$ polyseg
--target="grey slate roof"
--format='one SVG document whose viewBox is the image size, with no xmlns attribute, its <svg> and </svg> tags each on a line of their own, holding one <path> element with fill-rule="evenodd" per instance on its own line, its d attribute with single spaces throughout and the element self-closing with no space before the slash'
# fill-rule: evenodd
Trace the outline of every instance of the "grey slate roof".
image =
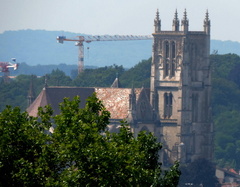
<svg viewBox="0 0 240 187">
<path fill-rule="evenodd" d="M 86 103 L 86 99 L 94 93 L 95 89 L 93 88 L 86 88 L 68 87 L 45 87 L 41 92 L 32 104 L 27 108 L 27 112 L 32 116 L 37 116 L 38 107 L 43 107 L 49 104 L 50 104 L 54 112 L 54 115 L 59 114 L 59 103 L 63 102 L 63 98 L 67 97 L 71 99 L 76 96 L 80 96 L 81 103 L 80 104 L 80 108 L 82 108 L 84 107 Z"/>
</svg>

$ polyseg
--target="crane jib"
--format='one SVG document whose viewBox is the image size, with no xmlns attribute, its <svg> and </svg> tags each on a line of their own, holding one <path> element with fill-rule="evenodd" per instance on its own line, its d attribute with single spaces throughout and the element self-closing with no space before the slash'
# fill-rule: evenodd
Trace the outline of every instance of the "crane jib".
<svg viewBox="0 0 240 187">
<path fill-rule="evenodd" d="M 66 36 L 57 36 L 57 42 L 63 44 L 65 40 L 66 41 L 73 41 L 77 42 L 74 44 L 79 47 L 78 62 L 78 73 L 79 73 L 83 72 L 84 66 L 84 51 L 83 42 L 89 43 L 95 41 L 118 41 L 137 40 L 151 40 L 154 38 L 150 35 L 88 35 L 84 36 L 78 36 L 74 38 L 70 39 L 71 38 L 66 38 Z"/>
</svg>

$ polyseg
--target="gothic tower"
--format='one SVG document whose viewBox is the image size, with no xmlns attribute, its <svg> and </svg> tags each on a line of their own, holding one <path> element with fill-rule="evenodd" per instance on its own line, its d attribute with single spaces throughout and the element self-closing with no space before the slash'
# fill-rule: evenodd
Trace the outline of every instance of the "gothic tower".
<svg viewBox="0 0 240 187">
<path fill-rule="evenodd" d="M 153 35 L 154 38 L 151 71 L 151 88 L 150 101 L 153 108 L 161 125 L 160 129 L 160 141 L 164 144 L 162 154 L 169 162 L 179 160 L 184 163 L 192 161 L 199 158 L 205 158 L 211 160 L 213 152 L 213 128 L 211 116 L 211 75 L 209 58 L 210 44 L 210 21 L 207 11 L 204 23 L 204 27 L 203 31 L 189 31 L 189 21 L 185 9 L 181 23 L 181 30 L 179 26 L 178 14 L 176 10 L 171 31 L 161 31 L 161 23 L 158 10 L 154 22 L 155 27 Z"/>
</svg>

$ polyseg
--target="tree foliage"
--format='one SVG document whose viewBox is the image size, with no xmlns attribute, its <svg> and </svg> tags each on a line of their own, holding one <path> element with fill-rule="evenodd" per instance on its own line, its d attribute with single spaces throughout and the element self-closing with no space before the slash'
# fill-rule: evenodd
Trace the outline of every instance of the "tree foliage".
<svg viewBox="0 0 240 187">
<path fill-rule="evenodd" d="M 158 152 L 161 148 L 161 144 L 156 142 L 156 138 L 151 134 L 147 134 L 143 131 L 135 138 L 127 125 L 123 122 L 119 133 L 110 133 L 105 130 L 109 122 L 110 113 L 106 110 L 101 102 L 93 94 L 88 100 L 85 108 L 79 109 L 79 98 L 77 97 L 72 100 L 66 99 L 60 105 L 61 113 L 52 118 L 52 109 L 48 106 L 44 108 L 39 108 L 38 117 L 31 117 L 25 112 L 21 113 L 20 108 L 15 108 L 7 107 L 0 115 L 0 186 L 152 186 L 177 186 L 180 173 L 178 169 L 178 164 L 174 165 L 169 171 L 161 172 L 161 163 L 159 163 Z M 48 129 L 53 127 L 55 126 L 54 133 L 51 134 Z"/>
<path fill-rule="evenodd" d="M 49 139 L 47 134 L 43 132 L 50 127 L 48 123 L 42 123 L 38 122 L 37 118 L 31 117 L 30 118 L 26 112 L 21 113 L 20 109 L 18 107 L 14 108 L 7 106 L 5 110 L 0 114 L 0 178 L 0 186 L 34 186 L 43 185 L 44 175 L 48 173 L 49 171 L 48 167 L 43 166 L 49 164 L 44 162 L 44 152 L 47 147 L 46 143 Z M 40 116 L 43 115 L 39 112 Z M 51 112 L 49 109 L 49 115 Z"/>
<path fill-rule="evenodd" d="M 147 60 L 143 60 L 133 67 L 131 68 L 123 74 L 120 78 L 120 80 L 123 86 L 125 87 L 129 87 L 129 88 L 133 86 L 138 88 L 142 87 L 149 88 L 150 86 L 151 67 L 151 65 L 152 57 Z"/>
<path fill-rule="evenodd" d="M 213 90 L 212 98 L 213 104 L 213 115 L 215 127 L 215 159 L 217 163 L 220 167 L 232 167 L 236 169 L 240 169 L 240 146 L 239 142 L 240 126 L 240 87 L 238 76 L 239 76 L 240 56 L 233 54 L 227 54 L 225 55 L 211 55 L 211 63 L 213 67 L 213 78 L 212 82 Z"/>
<path fill-rule="evenodd" d="M 88 87 L 110 87 L 115 79 L 117 77 L 118 77 L 120 81 L 121 87 L 132 87 L 134 84 L 134 87 L 150 87 L 150 70 L 151 58 L 147 59 L 149 60 L 143 60 L 133 67 L 127 70 L 125 70 L 122 66 L 112 65 L 114 66 L 105 67 L 94 69 L 87 69 L 83 72 L 74 80 L 74 84 L 75 86 Z"/>
<path fill-rule="evenodd" d="M 73 82 L 71 78 L 68 76 L 66 76 L 64 72 L 57 69 L 55 70 L 53 70 L 51 74 L 48 74 L 42 77 L 38 77 L 35 75 L 21 75 L 17 76 L 14 80 L 12 80 L 8 83 L 3 82 L 3 80 L 0 80 L 0 103 L 1 103 L 0 107 L 0 111 L 3 111 L 7 105 L 9 105 L 13 107 L 18 107 L 23 111 L 28 107 L 27 104 L 28 104 L 27 99 L 28 93 L 30 89 L 30 82 L 32 82 L 33 87 L 34 97 L 36 98 L 37 96 L 43 88 L 45 84 L 45 79 L 47 80 L 47 84 L 50 86 L 73 86 Z"/>
<path fill-rule="evenodd" d="M 211 162 L 205 159 L 199 159 L 189 164 L 184 166 L 184 165 L 180 167 L 181 173 L 181 175 L 179 185 L 180 187 L 185 186 L 197 186 L 195 187 L 203 186 L 216 187 L 220 186 L 217 178 L 215 175 L 215 165 Z"/>
<path fill-rule="evenodd" d="M 84 87 L 110 87 L 115 79 L 116 77 L 120 77 L 125 71 L 126 70 L 122 66 L 112 65 L 114 66 L 103 67 L 95 69 L 87 69 L 83 71 L 85 72 L 80 73 L 76 79 L 74 80 L 74 84 L 75 86 Z"/>
<path fill-rule="evenodd" d="M 73 84 L 72 79 L 68 76 L 66 76 L 64 72 L 58 69 L 51 71 L 51 74 L 47 74 L 46 76 L 48 76 L 45 78 L 49 79 L 47 81 L 48 85 L 53 86 L 73 86 Z"/>
<path fill-rule="evenodd" d="M 10 81 L 9 83 L 4 83 L 1 79 L 0 82 L 0 91 L 1 89 L 0 96 L 0 111 L 3 111 L 7 105 L 14 106 L 12 107 L 16 107 L 18 106 L 21 110 L 25 110 L 27 107 L 27 98 L 30 85 L 31 80 L 32 81 L 34 86 L 35 96 L 40 92 L 44 85 L 44 77 L 38 78 L 36 77 L 38 76 L 24 75 L 20 75 L 15 78 L 15 79 Z"/>
</svg>

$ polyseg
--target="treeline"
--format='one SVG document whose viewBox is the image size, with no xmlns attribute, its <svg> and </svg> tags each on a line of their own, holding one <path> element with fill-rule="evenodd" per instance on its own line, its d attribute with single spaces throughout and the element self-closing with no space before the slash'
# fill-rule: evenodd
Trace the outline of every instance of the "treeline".
<svg viewBox="0 0 240 187">
<path fill-rule="evenodd" d="M 25 75 L 31 75 L 33 74 L 37 76 L 44 76 L 47 74 L 49 74 L 54 70 L 58 69 L 64 72 L 64 73 L 72 78 L 75 78 L 77 75 L 77 65 L 57 64 L 59 65 L 50 64 L 48 65 L 40 65 L 40 64 L 32 66 L 27 64 L 24 61 L 23 63 L 19 63 L 18 69 L 14 71 L 11 69 L 10 68 L 11 74 L 11 76 L 16 76 L 24 74 Z M 95 69 L 98 67 L 94 66 L 85 66 L 86 69 Z"/>
<path fill-rule="evenodd" d="M 240 56 L 233 54 L 227 54 L 225 55 L 212 55 L 211 57 L 213 76 L 212 81 L 212 85 L 213 119 L 215 127 L 215 158 L 218 165 L 222 167 L 231 167 L 240 170 L 240 142 L 239 138 L 240 134 Z"/>
<path fill-rule="evenodd" d="M 240 169 L 240 142 L 239 138 L 240 132 L 240 57 L 235 54 L 229 54 L 221 55 L 215 54 L 210 56 L 212 76 L 212 95 L 213 117 L 213 121 L 215 125 L 215 160 L 220 167 L 232 167 L 236 169 Z M 121 87 L 150 87 L 150 71 L 151 57 L 150 59 L 141 61 L 141 62 L 132 68 L 127 70 L 120 66 L 115 65 L 111 66 L 94 69 L 87 69 L 78 76 L 72 72 L 73 77 L 68 76 L 62 71 L 58 69 L 54 70 L 45 76 L 40 77 L 28 75 L 20 75 L 16 77 L 16 79 L 7 84 L 2 81 L 0 85 L 1 94 L 0 101 L 0 112 L 4 109 L 6 105 L 18 106 L 24 111 L 27 107 L 27 96 L 31 80 L 33 83 L 33 88 L 35 96 L 37 96 L 46 83 L 49 86 L 67 86 L 90 87 L 110 87 L 117 76 L 120 82 Z"/>
</svg>

